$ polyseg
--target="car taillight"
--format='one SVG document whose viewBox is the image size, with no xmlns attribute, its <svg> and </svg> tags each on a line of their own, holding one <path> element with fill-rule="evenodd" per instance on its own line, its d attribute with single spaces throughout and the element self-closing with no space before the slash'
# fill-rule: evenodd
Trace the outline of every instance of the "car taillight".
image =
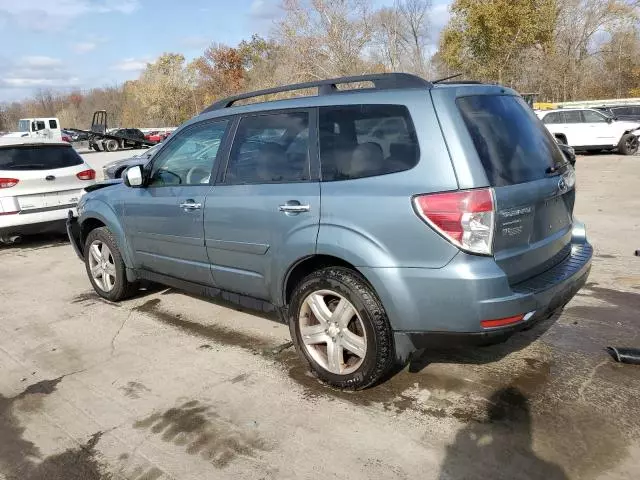
<svg viewBox="0 0 640 480">
<path fill-rule="evenodd" d="M 76 175 L 78 179 L 83 180 L 94 180 L 96 176 L 96 172 L 92 169 L 88 169 L 80 172 Z"/>
<path fill-rule="evenodd" d="M 19 183 L 19 180 L 14 178 L 0 178 L 0 188 L 8 188 L 13 187 Z"/>
<path fill-rule="evenodd" d="M 491 255 L 494 226 L 494 204 L 492 191 L 488 188 L 480 189 L 420 195 L 413 198 L 414 207 L 419 216 L 449 241 L 465 251 L 478 254 Z"/>
</svg>

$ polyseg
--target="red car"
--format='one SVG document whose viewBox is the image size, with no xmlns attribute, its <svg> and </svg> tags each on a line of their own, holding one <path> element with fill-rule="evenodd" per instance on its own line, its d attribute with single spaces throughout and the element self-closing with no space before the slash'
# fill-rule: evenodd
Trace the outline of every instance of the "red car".
<svg viewBox="0 0 640 480">
<path fill-rule="evenodd" d="M 170 132 L 152 132 L 150 133 L 145 135 L 145 139 L 149 141 L 157 143 L 161 142 L 165 139 L 170 135 Z"/>
</svg>

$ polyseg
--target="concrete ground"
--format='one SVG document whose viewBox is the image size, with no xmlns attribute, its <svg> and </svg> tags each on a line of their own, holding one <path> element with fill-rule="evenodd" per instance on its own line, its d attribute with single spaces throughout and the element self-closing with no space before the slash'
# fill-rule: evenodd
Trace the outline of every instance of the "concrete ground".
<svg viewBox="0 0 640 480">
<path fill-rule="evenodd" d="M 640 473 L 640 366 L 614 363 L 604 350 L 607 345 L 640 347 L 640 259 L 632 254 L 640 245 L 640 158 L 609 155 L 579 157 L 577 216 L 586 222 L 595 253 L 590 281 L 557 318 L 547 321 L 499 346 L 423 354 L 385 384 L 360 393 L 344 393 L 325 387 L 308 374 L 290 347 L 287 327 L 267 319 L 167 289 L 143 291 L 138 297 L 119 304 L 106 303 L 93 293 L 83 266 L 63 237 L 47 236 L 26 239 L 22 245 L 0 249 L 0 479 L 40 480 L 49 479 L 313 479 L 317 478 L 374 479 L 638 479 Z M 89 153 L 85 158 L 96 169 L 118 154 Z"/>
</svg>

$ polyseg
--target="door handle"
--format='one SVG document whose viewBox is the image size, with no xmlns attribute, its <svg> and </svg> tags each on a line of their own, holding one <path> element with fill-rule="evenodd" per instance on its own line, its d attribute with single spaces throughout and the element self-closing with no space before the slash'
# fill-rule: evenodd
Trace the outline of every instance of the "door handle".
<svg viewBox="0 0 640 480">
<path fill-rule="evenodd" d="M 197 203 L 193 200 L 186 200 L 186 201 L 182 203 L 179 205 L 181 209 L 188 210 L 198 210 L 202 208 L 202 204 L 201 203 Z"/>
<path fill-rule="evenodd" d="M 306 212 L 310 211 L 310 205 L 303 205 L 296 201 L 296 202 L 291 201 L 279 206 L 279 211 L 287 213 L 299 213 Z"/>
</svg>

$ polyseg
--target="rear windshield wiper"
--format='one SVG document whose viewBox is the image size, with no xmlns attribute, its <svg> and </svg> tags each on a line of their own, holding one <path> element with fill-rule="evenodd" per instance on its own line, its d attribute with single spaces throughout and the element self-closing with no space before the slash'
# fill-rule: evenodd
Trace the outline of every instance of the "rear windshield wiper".
<svg viewBox="0 0 640 480">
<path fill-rule="evenodd" d="M 545 174 L 550 175 L 556 175 L 568 165 L 570 165 L 570 162 L 566 161 L 565 162 L 560 164 L 548 167 L 545 171 Z"/>
</svg>

